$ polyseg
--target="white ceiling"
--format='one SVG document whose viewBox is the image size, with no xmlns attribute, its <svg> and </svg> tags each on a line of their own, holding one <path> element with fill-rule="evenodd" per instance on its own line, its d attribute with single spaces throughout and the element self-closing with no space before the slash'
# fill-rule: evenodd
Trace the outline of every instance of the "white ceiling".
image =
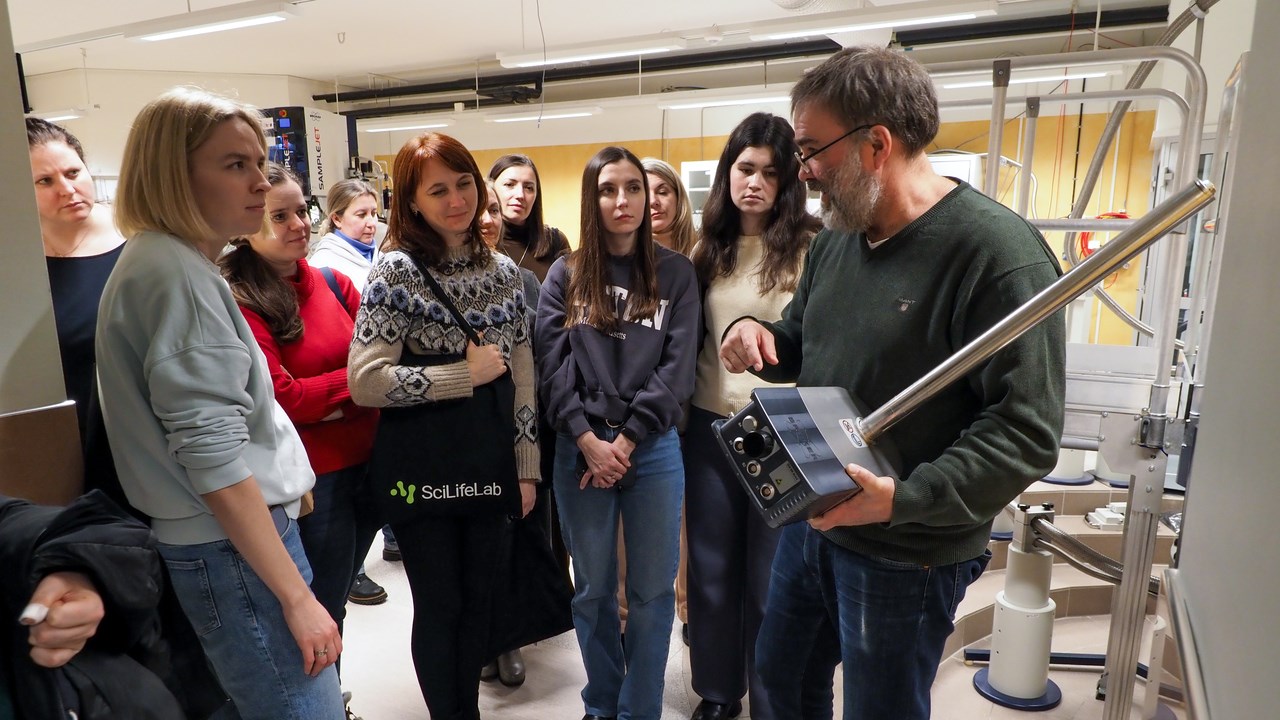
<svg viewBox="0 0 1280 720">
<path fill-rule="evenodd" d="M 691 48 L 708 47 L 703 39 L 713 25 L 740 31 L 799 16 L 779 6 L 803 4 L 805 0 L 637 0 L 627 3 L 587 0 L 482 0 L 445 2 L 425 0 L 295 0 L 296 15 L 284 23 L 155 43 L 113 37 L 23 53 L 24 72 L 29 76 L 79 68 L 291 75 L 347 88 L 386 88 L 409 82 L 504 72 L 495 60 L 497 54 L 539 51 L 544 33 L 547 48 L 588 43 L 603 44 L 671 32 L 690 39 Z M 117 26 L 231 4 L 241 0 L 55 0 L 8 0 L 15 47 Z M 981 20 L 1064 14 L 1076 7 L 1081 28 L 1072 46 L 1087 42 L 1098 6 L 1105 10 L 1160 5 L 1163 0 L 1000 0 L 998 17 Z M 1002 42 L 989 40 L 928 48 L 920 59 L 933 61 L 1064 50 L 1064 34 Z M 908 0 L 808 0 L 809 7 L 824 12 L 848 12 L 914 4 Z M 1105 31 L 1119 43 L 1140 44 L 1155 38 L 1158 29 Z M 743 81 L 730 72 L 700 76 L 698 86 L 722 86 Z M 746 42 L 746 35 L 728 34 L 718 49 Z M 597 83 L 584 94 L 608 95 L 608 83 Z M 948 0 L 930 0 L 929 5 L 945 5 Z M 668 84 L 688 84 L 675 77 Z"/>
</svg>

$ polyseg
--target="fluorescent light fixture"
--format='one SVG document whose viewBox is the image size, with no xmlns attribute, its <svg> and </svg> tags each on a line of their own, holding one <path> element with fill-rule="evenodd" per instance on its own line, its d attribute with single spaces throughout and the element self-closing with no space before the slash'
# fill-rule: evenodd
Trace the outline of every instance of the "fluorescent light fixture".
<svg viewBox="0 0 1280 720">
<path fill-rule="evenodd" d="M 370 133 L 405 131 L 433 129 L 445 128 L 453 125 L 453 121 L 449 120 L 443 120 L 441 121 L 434 121 L 427 123 L 382 127 L 365 128 L 364 131 Z"/>
<path fill-rule="evenodd" d="M 789 23 L 778 23 L 775 30 L 752 33 L 749 38 L 754 41 L 773 41 L 840 34 L 889 28 L 894 29 L 921 25 L 944 24 L 965 21 L 996 14 L 995 2 L 965 3 L 946 2 L 933 4 L 929 9 L 914 8 L 893 10 L 841 13 L 841 19 L 835 20 L 829 17 Z"/>
<path fill-rule="evenodd" d="M 633 42 L 612 43 L 608 45 L 580 46 L 513 55 L 498 53 L 496 58 L 504 68 L 524 68 L 602 60 L 663 53 L 686 48 L 687 43 L 679 38 L 657 38 Z"/>
<path fill-rule="evenodd" d="M 719 99 L 693 100 L 672 104 L 658 104 L 661 109 L 675 110 L 724 107 L 750 105 L 758 105 L 774 103 L 786 103 L 790 101 L 789 95 L 758 96 L 732 99 Z"/>
<path fill-rule="evenodd" d="M 1045 83 L 1055 83 L 1067 80 L 1088 79 L 1100 78 L 1114 73 L 1110 71 L 1091 71 L 1085 72 L 1069 73 L 1054 75 L 1011 77 L 1009 81 L 1009 85 L 1022 84 Z M 987 79 L 943 84 L 942 89 L 959 89 L 992 87 L 993 81 L 988 77 Z"/>
<path fill-rule="evenodd" d="M 249 27 L 284 21 L 293 13 L 292 4 L 284 2 L 252 0 L 250 1 L 182 14 L 134 24 L 124 34 L 126 38 L 152 42 Z"/>
<path fill-rule="evenodd" d="M 31 117 L 42 119 L 48 122 L 57 123 L 82 118 L 87 112 L 84 108 L 76 107 L 56 110 L 33 112 L 28 115 Z"/>
<path fill-rule="evenodd" d="M 537 112 L 502 115 L 491 115 L 484 118 L 485 122 L 504 123 L 576 118 L 592 116 L 602 112 L 600 107 L 580 107 L 578 108 L 566 108 L 550 109 L 542 113 Z"/>
</svg>

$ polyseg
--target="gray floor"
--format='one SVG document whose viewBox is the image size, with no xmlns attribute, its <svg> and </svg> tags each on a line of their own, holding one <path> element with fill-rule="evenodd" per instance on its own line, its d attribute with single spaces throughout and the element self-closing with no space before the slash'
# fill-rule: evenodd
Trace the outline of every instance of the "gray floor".
<svg viewBox="0 0 1280 720">
<path fill-rule="evenodd" d="M 380 539 L 368 557 L 367 572 L 389 590 L 389 602 L 372 608 L 348 604 L 343 663 L 343 686 L 353 692 L 352 710 L 365 720 L 425 720 L 429 717 L 413 672 L 408 643 L 412 614 L 408 585 L 401 564 L 382 561 Z M 482 684 L 480 708 L 485 720 L 577 720 L 583 713 L 579 693 L 586 679 L 575 639 L 571 632 L 525 650 L 528 680 L 521 688 L 510 689 L 495 682 Z M 1009 719 L 1028 715 L 994 706 L 977 695 L 971 687 L 975 667 L 966 666 L 958 656 L 943 660 L 933 691 L 933 717 L 938 720 Z M 1103 704 L 1092 698 L 1098 672 L 1053 669 L 1050 676 L 1063 689 L 1064 701 L 1060 708 L 1036 716 L 1045 720 L 1091 720 L 1102 717 Z M 678 623 L 673 629 L 664 700 L 663 720 L 688 719 L 698 699 L 691 689 L 687 650 L 680 640 Z M 1103 617 L 1062 618 L 1055 623 L 1054 650 L 1070 652 L 1104 652 L 1109 618 Z M 837 718 L 843 693 L 836 683 Z M 1181 708 L 1174 708 L 1174 717 L 1185 717 Z M 1143 690 L 1140 682 L 1135 696 L 1141 699 Z M 974 644 L 989 647 L 988 640 Z M 749 717 L 749 706 L 742 717 Z"/>
<path fill-rule="evenodd" d="M 381 560 L 381 540 L 377 540 L 365 566 L 370 576 L 386 587 L 390 598 L 384 605 L 365 607 L 349 604 L 344 637 L 343 686 L 354 694 L 350 708 L 365 720 L 425 720 L 429 717 L 413 672 L 408 643 L 412 611 L 407 581 L 401 564 Z M 528 679 L 522 687 L 512 689 L 495 682 L 482 684 L 480 707 L 485 720 L 543 720 L 554 718 L 577 720 L 583 712 L 579 693 L 586 680 L 575 637 L 569 632 L 524 651 Z M 688 718 L 697 702 L 689 683 L 688 654 L 680 638 L 678 623 L 673 630 L 664 701 L 663 718 Z"/>
</svg>

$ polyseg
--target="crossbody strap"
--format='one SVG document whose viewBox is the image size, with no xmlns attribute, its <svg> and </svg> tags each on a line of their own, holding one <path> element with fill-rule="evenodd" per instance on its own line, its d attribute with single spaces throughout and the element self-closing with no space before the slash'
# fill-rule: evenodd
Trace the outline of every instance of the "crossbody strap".
<svg viewBox="0 0 1280 720">
<path fill-rule="evenodd" d="M 346 300 L 339 287 L 333 270 L 328 267 L 321 267 L 319 269 L 329 288 L 344 310 L 350 315 L 351 310 L 347 305 Z"/>
<path fill-rule="evenodd" d="M 467 335 L 468 339 L 477 346 L 482 345 L 482 341 L 478 334 L 438 283 L 418 257 L 406 252 L 421 274 L 435 296 L 444 304 Z"/>
</svg>

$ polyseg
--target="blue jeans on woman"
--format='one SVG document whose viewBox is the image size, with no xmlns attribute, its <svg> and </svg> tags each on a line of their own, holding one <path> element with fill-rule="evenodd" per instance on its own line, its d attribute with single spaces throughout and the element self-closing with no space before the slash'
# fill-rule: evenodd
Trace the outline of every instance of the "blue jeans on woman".
<svg viewBox="0 0 1280 720">
<path fill-rule="evenodd" d="M 930 692 L 945 642 L 952 631 L 955 612 L 969 585 L 984 571 L 991 553 L 951 565 L 929 567 L 868 556 L 836 545 L 804 522 L 785 527 L 774 561 L 766 614 L 757 640 L 756 659 L 775 717 L 811 720 L 832 718 L 832 674 L 837 663 L 843 662 L 845 720 L 884 718 L 899 720 L 928 720 L 930 713 Z"/>
<path fill-rule="evenodd" d="M 335 667 L 326 667 L 316 678 L 304 673 L 302 654 L 286 622 L 280 603 L 228 539 L 196 545 L 158 544 L 181 607 L 196 632 L 221 684 L 233 701 L 242 720 L 340 720 L 346 716 Z M 307 583 L 313 578 L 301 544 L 296 522 L 290 520 L 280 539 Z"/>
<path fill-rule="evenodd" d="M 636 484 L 624 490 L 580 487 L 574 472 L 578 450 L 574 439 L 562 434 L 557 439 L 554 473 L 554 490 L 560 513 L 560 523 L 572 560 L 576 588 L 572 606 L 575 629 L 587 675 L 587 684 L 581 693 L 586 713 L 625 720 L 657 720 L 661 717 L 665 675 L 675 608 L 674 584 L 678 562 L 680 513 L 684 489 L 684 474 L 678 436 L 674 429 L 642 440 L 629 458 L 637 468 Z M 618 586 L 617 534 L 620 516 L 623 521 L 627 564 L 626 593 L 629 607 L 625 651 L 622 644 L 616 591 Z M 594 428 L 600 438 L 612 442 L 618 431 L 602 426 Z"/>
</svg>

